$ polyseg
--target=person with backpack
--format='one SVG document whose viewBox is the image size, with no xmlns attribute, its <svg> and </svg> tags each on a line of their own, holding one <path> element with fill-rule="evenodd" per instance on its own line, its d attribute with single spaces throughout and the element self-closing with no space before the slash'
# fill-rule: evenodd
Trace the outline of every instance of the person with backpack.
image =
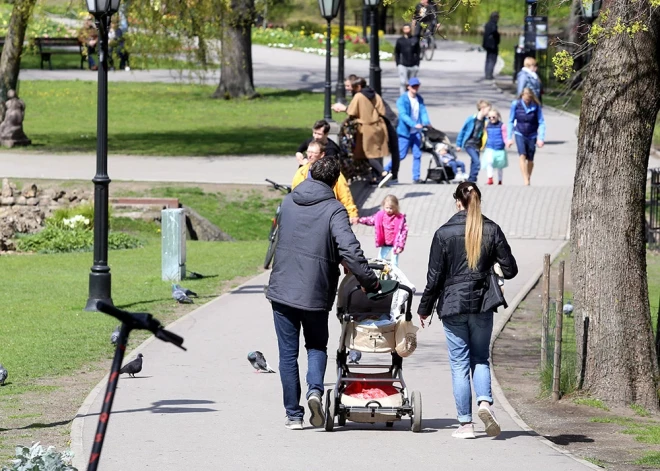
<svg viewBox="0 0 660 471">
<path fill-rule="evenodd" d="M 523 177 L 524 185 L 529 186 L 531 177 L 534 166 L 534 160 L 536 147 L 542 148 L 544 144 L 546 127 L 540 103 L 532 90 L 528 88 L 525 88 L 518 99 L 512 102 L 507 129 L 507 148 L 512 147 L 514 134 L 520 160 L 519 162 Z"/>
</svg>

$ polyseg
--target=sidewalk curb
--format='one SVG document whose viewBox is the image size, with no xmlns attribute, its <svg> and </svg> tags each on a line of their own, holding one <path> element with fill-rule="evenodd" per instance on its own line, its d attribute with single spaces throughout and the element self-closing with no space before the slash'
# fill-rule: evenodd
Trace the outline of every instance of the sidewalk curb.
<svg viewBox="0 0 660 471">
<path fill-rule="evenodd" d="M 70 448 L 73 453 L 72 465 L 80 470 L 87 468 L 87 456 L 84 456 L 83 435 L 84 418 L 88 415 L 91 408 L 96 399 L 106 388 L 109 377 L 109 372 L 100 381 L 89 393 L 78 410 L 73 420 L 70 433 L 71 443 Z M 249 284 L 254 284 L 254 280 L 262 275 L 266 272 L 263 271 L 238 286 L 193 310 L 163 327 L 169 330 L 176 327 L 180 323 L 187 319 L 194 314 L 218 301 Z M 131 351 L 125 353 L 125 358 L 141 352 L 157 338 L 152 335 Z"/>
<path fill-rule="evenodd" d="M 543 270 L 539 269 L 529 280 L 517 294 L 509 305 L 509 307 L 503 314 L 494 324 L 490 346 L 492 391 L 499 404 L 519 427 L 533 437 L 554 450 L 568 457 L 593 470 L 601 470 L 602 468 L 574 455 L 568 451 L 561 448 L 537 433 L 521 418 L 506 397 L 496 377 L 495 370 L 495 366 L 492 362 L 492 353 L 494 344 L 519 305 L 534 287 L 543 274 Z M 571 241 L 567 240 L 551 254 L 551 264 L 555 260 Z"/>
</svg>

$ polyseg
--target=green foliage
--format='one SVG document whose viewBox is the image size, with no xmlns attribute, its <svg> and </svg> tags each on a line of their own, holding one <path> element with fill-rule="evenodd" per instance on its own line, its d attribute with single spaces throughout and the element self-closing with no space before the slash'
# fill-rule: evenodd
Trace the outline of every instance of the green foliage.
<svg viewBox="0 0 660 471">
<path fill-rule="evenodd" d="M 647 466 L 651 466 L 656 468 L 660 468 L 660 452 L 648 452 L 641 458 L 635 461 L 635 464 Z"/>
<path fill-rule="evenodd" d="M 631 404 L 630 407 L 635 413 L 637 415 L 643 417 L 649 417 L 650 413 L 642 406 L 637 404 Z"/>
<path fill-rule="evenodd" d="M 311 21 L 305 20 L 297 20 L 287 25 L 286 28 L 287 31 L 298 35 L 303 34 L 306 36 L 311 36 L 315 34 L 325 34 L 325 28 L 321 25 L 317 23 Z"/>
<path fill-rule="evenodd" d="M 81 216 L 89 221 L 93 222 L 94 218 L 94 204 L 88 203 L 55 210 L 52 215 L 47 221 L 48 222 L 62 228 L 66 227 L 63 221 L 72 219 L 76 216 Z"/>
<path fill-rule="evenodd" d="M 33 14 L 30 19 L 26 33 L 26 39 L 38 37 L 77 37 L 77 29 L 67 27 L 50 19 L 44 14 L 37 9 Z M 0 37 L 6 36 L 12 11 L 4 8 L 0 10 Z"/>
<path fill-rule="evenodd" d="M 609 408 L 600 400 L 592 398 L 576 398 L 573 402 L 578 405 L 582 405 L 595 408 L 601 409 L 609 412 Z"/>
<path fill-rule="evenodd" d="M 90 228 L 82 227 L 77 226 L 73 228 L 63 228 L 53 224 L 47 224 L 46 228 L 40 232 L 35 234 L 23 236 L 18 239 L 17 247 L 20 252 L 55 253 L 82 252 L 91 251 L 93 247 L 94 235 Z M 113 250 L 136 248 L 142 245 L 139 239 L 131 235 L 119 232 L 110 232 L 108 238 L 108 249 Z"/>
<path fill-rule="evenodd" d="M 228 101 L 208 99 L 216 87 L 185 84 L 138 83 L 124 83 L 110 81 L 109 86 L 109 150 L 110 154 L 197 156 L 262 154 L 293 155 L 299 143 L 310 136 L 312 123 L 323 115 L 323 93 L 259 89 L 261 99 Z M 41 152 L 94 152 L 96 148 L 96 110 L 97 86 L 95 82 L 73 81 L 23 81 L 21 85 L 21 97 L 26 103 L 28 112 L 23 129 Z"/>
<path fill-rule="evenodd" d="M 641 419 L 636 420 L 625 417 L 596 417 L 591 419 L 591 422 L 598 423 L 609 423 L 627 427 L 621 432 L 625 434 L 632 435 L 636 441 L 656 445 L 660 444 L 660 423 L 653 421 L 641 421 Z"/>
<path fill-rule="evenodd" d="M 584 459 L 589 462 L 595 465 L 600 467 L 605 468 L 606 464 L 606 463 L 599 459 L 591 457 L 585 457 Z"/>
<path fill-rule="evenodd" d="M 56 451 L 54 447 L 45 448 L 38 443 L 34 443 L 31 447 L 19 446 L 15 448 L 16 457 L 12 462 L 11 467 L 2 466 L 2 471 L 77 471 L 77 469 L 71 466 L 71 462 L 73 455 L 69 450 L 62 453 Z"/>
<path fill-rule="evenodd" d="M 557 80 L 562 81 L 568 79 L 574 72 L 574 59 L 568 51 L 564 50 L 563 51 L 559 51 L 553 56 L 552 60 L 554 67 L 554 74 Z"/>
</svg>

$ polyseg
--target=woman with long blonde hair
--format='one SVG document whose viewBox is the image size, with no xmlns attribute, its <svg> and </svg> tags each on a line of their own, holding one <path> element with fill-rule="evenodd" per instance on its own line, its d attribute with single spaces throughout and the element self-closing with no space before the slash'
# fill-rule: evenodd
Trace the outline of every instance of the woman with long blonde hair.
<svg viewBox="0 0 660 471">
<path fill-rule="evenodd" d="M 422 324 L 432 312 L 437 301 L 437 313 L 443 322 L 447 343 L 452 374 L 453 392 L 460 426 L 451 434 L 456 438 L 476 438 L 472 421 L 472 401 L 470 373 L 477 400 L 479 417 L 484 423 L 487 436 L 497 436 L 501 431 L 492 408 L 493 403 L 489 362 L 489 347 L 493 324 L 493 312 L 503 304 L 499 298 L 493 298 L 491 287 L 491 273 L 495 264 L 499 263 L 503 277 L 509 280 L 517 275 L 518 268 L 510 247 L 500 227 L 481 214 L 481 193 L 474 182 L 464 182 L 459 184 L 454 195 L 457 212 L 451 219 L 436 231 L 431 246 L 426 285 L 418 310 Z"/>
</svg>

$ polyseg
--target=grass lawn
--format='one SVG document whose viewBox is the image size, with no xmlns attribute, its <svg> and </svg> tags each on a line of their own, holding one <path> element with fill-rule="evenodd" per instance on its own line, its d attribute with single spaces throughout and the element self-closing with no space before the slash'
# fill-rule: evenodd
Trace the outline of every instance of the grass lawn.
<svg viewBox="0 0 660 471">
<path fill-rule="evenodd" d="M 309 136 L 312 123 L 323 115 L 323 95 L 308 92 L 261 89 L 262 98 L 230 101 L 210 99 L 216 87 L 187 84 L 129 83 L 109 83 L 109 152 L 116 154 L 187 156 L 265 154 L 292 155 L 300 142 Z M 44 152 L 94 152 L 96 147 L 96 108 L 97 86 L 94 82 L 72 81 L 22 81 L 19 94 L 25 102 L 27 109 L 24 126 L 34 145 L 29 149 Z"/>
</svg>

